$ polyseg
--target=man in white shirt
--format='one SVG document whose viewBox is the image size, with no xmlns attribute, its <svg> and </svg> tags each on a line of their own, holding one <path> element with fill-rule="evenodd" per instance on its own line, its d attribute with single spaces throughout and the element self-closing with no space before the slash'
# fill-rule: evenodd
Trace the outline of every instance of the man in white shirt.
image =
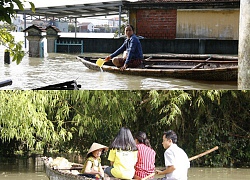
<svg viewBox="0 0 250 180">
<path fill-rule="evenodd" d="M 189 169 L 190 167 L 190 163 L 187 155 L 184 151 L 184 150 L 177 146 L 177 136 L 175 132 L 171 130 L 168 131 L 163 133 L 163 142 L 162 142 L 164 149 L 166 149 L 165 154 L 164 152 L 164 157 L 166 169 L 162 171 L 156 169 L 156 173 L 160 175 L 164 175 L 166 176 L 162 179 L 171 180 L 187 180 L 188 167 Z"/>
</svg>

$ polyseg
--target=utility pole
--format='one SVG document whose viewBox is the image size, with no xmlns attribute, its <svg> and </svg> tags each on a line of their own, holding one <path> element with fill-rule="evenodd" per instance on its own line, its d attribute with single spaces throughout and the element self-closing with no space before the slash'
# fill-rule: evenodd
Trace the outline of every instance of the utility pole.
<svg viewBox="0 0 250 180">
<path fill-rule="evenodd" d="M 238 88 L 239 90 L 243 90 L 250 89 L 250 0 L 240 0 L 240 12 L 239 31 L 239 36 L 238 55 Z"/>
</svg>

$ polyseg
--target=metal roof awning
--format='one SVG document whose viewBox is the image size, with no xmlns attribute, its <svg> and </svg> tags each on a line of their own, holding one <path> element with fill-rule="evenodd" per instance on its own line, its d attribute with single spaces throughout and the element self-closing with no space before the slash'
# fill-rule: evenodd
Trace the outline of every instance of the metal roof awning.
<svg viewBox="0 0 250 180">
<path fill-rule="evenodd" d="M 67 18 L 68 19 L 83 18 L 99 16 L 106 16 L 113 15 L 126 14 L 124 13 L 128 12 L 120 7 L 126 2 L 130 2 L 126 0 L 111 0 L 109 1 L 84 3 L 82 4 L 65 5 L 50 7 L 36 7 L 35 9 L 35 13 L 33 12 L 29 9 L 24 9 L 23 11 L 18 9 L 15 10 L 17 14 L 23 14 L 33 16 L 42 16 L 48 18 L 54 18 L 63 19 Z"/>
</svg>

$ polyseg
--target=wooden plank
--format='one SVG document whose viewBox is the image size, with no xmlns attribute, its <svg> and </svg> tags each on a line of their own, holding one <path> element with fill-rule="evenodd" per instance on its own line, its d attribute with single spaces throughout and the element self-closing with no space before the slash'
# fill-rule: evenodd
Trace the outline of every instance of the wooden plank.
<svg viewBox="0 0 250 180">
<path fill-rule="evenodd" d="M 160 59 L 165 58 L 170 59 L 168 58 L 179 59 L 194 59 L 192 60 L 198 59 L 202 59 L 204 60 L 210 57 L 212 57 L 212 59 L 225 60 L 238 60 L 238 57 L 236 56 L 220 55 L 215 55 L 199 54 L 153 54 L 149 55 L 145 55 L 144 58 L 151 57 L 153 58 L 151 59 Z"/>
<path fill-rule="evenodd" d="M 146 63 L 161 62 L 187 62 L 202 63 L 206 62 L 206 60 L 196 59 L 198 60 L 191 60 L 175 59 L 151 59 L 143 61 Z M 238 63 L 238 61 L 232 60 L 210 60 L 209 63 L 218 63 L 223 64 L 232 63 L 236 63 L 234 64 Z"/>
<path fill-rule="evenodd" d="M 146 65 L 145 68 L 148 69 L 190 69 L 194 66 L 189 66 L 181 65 L 183 66 L 177 65 Z"/>
<path fill-rule="evenodd" d="M 206 64 L 211 58 L 210 56 L 209 58 L 204 61 L 206 62 L 200 63 L 197 65 L 191 68 L 193 69 L 197 69 Z"/>
</svg>

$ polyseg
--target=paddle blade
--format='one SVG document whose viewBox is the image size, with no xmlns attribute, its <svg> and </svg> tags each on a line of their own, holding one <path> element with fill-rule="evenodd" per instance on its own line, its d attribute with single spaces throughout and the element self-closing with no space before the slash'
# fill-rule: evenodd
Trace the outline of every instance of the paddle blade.
<svg viewBox="0 0 250 180">
<path fill-rule="evenodd" d="M 97 58 L 96 64 L 100 67 L 102 67 L 105 61 L 104 60 L 104 59 L 99 58 L 98 60 Z"/>
</svg>

